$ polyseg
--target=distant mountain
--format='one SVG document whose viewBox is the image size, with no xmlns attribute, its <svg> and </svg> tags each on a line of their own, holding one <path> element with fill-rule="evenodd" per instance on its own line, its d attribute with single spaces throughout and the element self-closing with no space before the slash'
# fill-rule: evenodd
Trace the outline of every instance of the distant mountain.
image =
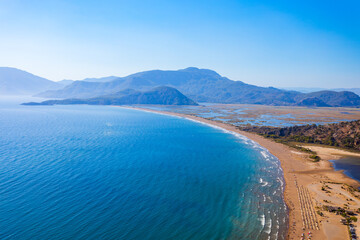
<svg viewBox="0 0 360 240">
<path fill-rule="evenodd" d="M 308 93 L 320 91 L 326 90 L 330 90 L 329 89 L 323 88 L 314 88 L 298 87 L 288 87 L 284 88 L 279 88 L 281 89 L 291 91 L 295 91 L 303 93 Z"/>
<path fill-rule="evenodd" d="M 60 104 L 64 105 L 75 104 L 103 105 L 120 105 L 143 104 L 149 104 L 172 105 L 197 105 L 197 103 L 192 100 L 188 98 L 176 89 L 171 87 L 162 86 L 153 89 L 149 91 L 142 92 L 131 89 L 127 89 L 113 94 L 101 96 L 93 98 L 85 99 L 74 99 L 54 100 L 50 100 L 39 103 L 24 103 L 24 105 L 51 105 Z"/>
<path fill-rule="evenodd" d="M 360 88 L 336 88 L 332 89 L 320 88 L 312 88 L 294 87 L 290 87 L 288 88 L 283 88 L 281 89 L 287 90 L 296 91 L 304 93 L 309 93 L 318 91 L 322 91 L 326 90 L 340 92 L 345 91 L 349 91 L 354 93 L 360 96 Z"/>
<path fill-rule="evenodd" d="M 108 94 L 130 88 L 140 90 L 147 90 L 157 86 L 164 85 L 174 87 L 188 96 L 197 101 L 208 102 L 215 102 L 232 103 L 236 102 L 247 103 L 270 104 L 280 104 L 287 101 L 294 96 L 295 92 L 285 91 L 273 88 L 264 88 L 246 84 L 239 81 L 233 81 L 221 76 L 217 73 L 211 70 L 194 68 L 188 68 L 183 70 L 173 71 L 166 71 L 156 70 L 137 73 L 123 78 L 119 78 L 113 81 L 103 83 L 78 81 L 58 91 L 49 91 L 39 94 L 40 97 L 57 98 L 87 98 L 101 95 Z"/>
<path fill-rule="evenodd" d="M 336 89 L 332 89 L 330 90 L 337 91 L 348 91 L 353 92 L 358 95 L 360 96 L 360 88 L 338 88 Z"/>
<path fill-rule="evenodd" d="M 59 89 L 63 87 L 63 85 L 38 76 L 32 74 L 15 68 L 5 67 L 0 67 L 0 94 L 9 95 L 30 95 L 38 93 L 44 91 L 53 89 Z"/>
<path fill-rule="evenodd" d="M 65 79 L 58 82 L 58 83 L 62 84 L 66 86 L 67 85 L 69 85 L 77 81 L 92 82 L 109 82 L 114 80 L 120 77 L 112 76 L 107 76 L 109 77 L 93 78 L 87 78 L 80 80 L 75 80 Z"/>
<path fill-rule="evenodd" d="M 56 82 L 65 86 L 72 84 L 74 81 L 75 80 L 69 80 L 66 79 Z"/>
<path fill-rule="evenodd" d="M 94 78 L 86 78 L 82 80 L 78 80 L 80 81 L 91 82 L 109 82 L 114 80 L 120 77 L 114 76 L 106 76 L 108 77 Z"/>
<path fill-rule="evenodd" d="M 329 107 L 331 106 L 325 103 L 325 102 L 320 99 L 316 97 L 310 97 L 303 99 L 298 102 L 297 105 L 299 106 L 316 107 Z"/>
<path fill-rule="evenodd" d="M 329 91 L 318 91 L 320 92 L 316 92 L 304 94 L 300 95 L 295 98 L 296 99 L 303 101 L 310 98 L 321 100 L 323 103 L 321 104 L 326 104 L 327 106 L 338 107 L 347 107 L 360 106 L 360 97 L 356 94 L 352 92 L 346 91 L 341 92 Z"/>
<path fill-rule="evenodd" d="M 317 93 L 302 93 L 295 91 L 291 91 L 283 90 L 271 87 L 260 87 L 244 83 L 240 81 L 234 81 L 220 75 L 214 71 L 206 69 L 200 69 L 192 67 L 176 71 L 167 71 L 157 70 L 141 72 L 107 82 L 100 83 L 96 82 L 77 81 L 60 90 L 48 91 L 38 94 L 39 97 L 56 98 L 90 98 L 102 95 L 111 94 L 128 88 L 145 91 L 158 86 L 168 86 L 176 88 L 187 96 L 198 102 L 230 103 L 253 104 L 278 105 L 327 106 L 343 106 L 360 107 L 360 97 L 355 94 L 347 92 L 321 91 Z M 307 98 L 317 98 L 307 100 Z"/>
</svg>

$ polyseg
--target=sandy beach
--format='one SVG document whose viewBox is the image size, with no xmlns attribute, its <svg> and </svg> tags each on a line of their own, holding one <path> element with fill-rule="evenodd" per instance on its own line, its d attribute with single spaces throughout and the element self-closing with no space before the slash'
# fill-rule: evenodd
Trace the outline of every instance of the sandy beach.
<svg viewBox="0 0 360 240">
<path fill-rule="evenodd" d="M 317 152 L 321 159 L 319 162 L 313 162 L 307 153 L 301 152 L 282 144 L 275 142 L 252 133 L 241 131 L 232 125 L 202 118 L 196 116 L 160 111 L 146 109 L 135 107 L 126 107 L 128 108 L 176 116 L 198 121 L 238 133 L 256 142 L 268 150 L 272 154 L 278 158 L 283 169 L 286 184 L 284 192 L 284 198 L 289 210 L 289 216 L 288 239 L 301 239 L 303 233 L 308 240 L 308 234 L 310 231 L 313 239 L 322 239 L 339 240 L 350 239 L 347 226 L 340 222 L 341 216 L 323 210 L 323 206 L 345 207 L 349 210 L 357 210 L 360 206 L 360 194 L 351 191 L 350 186 L 355 187 L 359 187 L 360 183 L 348 177 L 340 171 L 335 171 L 328 160 L 336 159 L 343 155 L 360 155 L 359 154 L 331 148 L 327 148 L 315 146 L 305 146 Z M 356 223 L 356 233 L 360 234 L 360 226 Z"/>
</svg>

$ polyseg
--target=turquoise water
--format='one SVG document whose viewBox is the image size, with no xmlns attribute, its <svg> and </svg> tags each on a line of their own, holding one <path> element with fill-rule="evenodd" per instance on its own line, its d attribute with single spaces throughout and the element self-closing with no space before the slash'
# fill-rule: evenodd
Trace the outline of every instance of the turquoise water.
<svg viewBox="0 0 360 240">
<path fill-rule="evenodd" d="M 42 106 L 30 107 L 2 102 L 0 109 L 0 239 L 182 239 L 285 239 L 287 224 L 287 211 L 282 198 L 283 180 L 278 160 L 250 140 L 223 131 L 203 124 L 175 117 L 113 107 L 95 106 Z"/>
</svg>

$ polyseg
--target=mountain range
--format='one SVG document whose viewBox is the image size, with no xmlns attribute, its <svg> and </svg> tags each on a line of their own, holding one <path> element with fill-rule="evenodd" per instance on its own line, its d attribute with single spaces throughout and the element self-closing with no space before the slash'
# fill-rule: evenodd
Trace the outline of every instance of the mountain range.
<svg viewBox="0 0 360 240">
<path fill-rule="evenodd" d="M 291 87 L 287 88 L 281 88 L 285 90 L 286 90 L 302 92 L 303 93 L 308 93 L 320 91 L 324 91 L 327 90 L 339 92 L 344 91 L 350 91 L 360 96 L 360 88 L 331 88 L 333 89 L 325 88 L 315 88 L 297 87 Z"/>
<path fill-rule="evenodd" d="M 5 95 L 30 95 L 38 93 L 44 91 L 49 90 L 60 89 L 64 87 L 64 86 L 60 84 L 38 76 L 32 74 L 15 68 L 5 67 L 0 67 L 0 94 Z"/>
<path fill-rule="evenodd" d="M 360 106 L 360 97 L 352 92 L 345 91 L 341 92 L 329 91 L 322 91 L 311 93 L 303 93 L 295 91 L 290 91 L 269 87 L 260 87 L 239 81 L 234 81 L 220 75 L 214 71 L 206 69 L 200 69 L 192 67 L 175 71 L 168 71 L 156 70 L 136 73 L 125 77 L 121 77 L 109 82 L 95 82 L 77 81 L 60 90 L 47 91 L 39 94 L 36 96 L 50 98 L 87 98 L 114 93 L 126 89 L 148 90 L 158 86 L 169 86 L 177 89 L 190 98 L 198 102 L 229 103 L 276 105 L 323 107 L 338 107 L 343 106 L 352 107 L 356 107 Z"/>
<path fill-rule="evenodd" d="M 86 99 L 74 99 L 54 100 L 50 100 L 39 103 L 32 102 L 28 103 L 24 103 L 23 105 L 53 105 L 60 104 L 64 105 L 75 104 L 102 105 L 121 105 L 142 104 L 146 104 L 173 105 L 198 105 L 198 104 L 184 95 L 174 88 L 164 86 L 160 86 L 148 91 L 138 91 L 131 89 L 127 89 L 113 94 L 107 95 Z"/>
<path fill-rule="evenodd" d="M 112 76 L 107 76 L 109 77 L 92 78 L 87 78 L 80 80 L 75 80 L 65 79 L 58 82 L 58 83 L 62 84 L 66 86 L 67 85 L 69 85 L 76 81 L 93 82 L 107 82 L 112 81 L 120 77 Z"/>
<path fill-rule="evenodd" d="M 216 72 L 208 69 L 202 69 L 191 67 L 185 69 L 168 71 L 160 70 L 155 70 L 136 73 L 125 77 L 119 77 L 113 76 L 102 78 L 90 78 L 79 81 L 64 80 L 68 82 L 62 84 L 53 82 L 36 76 L 17 69 L 5 68 L 9 71 L 13 71 L 10 75 L 11 82 L 0 70 L 0 83 L 2 86 L 5 78 L 5 83 L 12 83 L 12 89 L 22 91 L 26 89 L 31 89 L 30 93 L 37 92 L 36 97 L 68 99 L 89 99 L 101 96 L 107 96 L 128 89 L 144 92 L 160 86 L 166 86 L 174 88 L 178 90 L 183 94 L 197 102 L 224 103 L 256 104 L 273 105 L 298 106 L 321 107 L 360 107 L 360 97 L 354 93 L 349 91 L 343 91 L 339 92 L 326 90 L 306 93 L 269 87 L 261 87 L 245 83 L 241 81 L 234 81 L 220 75 Z"/>
</svg>

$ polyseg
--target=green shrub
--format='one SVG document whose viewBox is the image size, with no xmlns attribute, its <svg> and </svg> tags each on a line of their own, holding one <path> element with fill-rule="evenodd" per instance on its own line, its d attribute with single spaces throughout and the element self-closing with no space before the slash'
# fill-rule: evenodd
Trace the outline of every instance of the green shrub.
<svg viewBox="0 0 360 240">
<path fill-rule="evenodd" d="M 320 157 L 318 155 L 314 154 L 309 157 L 312 159 L 314 159 L 315 163 L 316 162 L 320 161 Z"/>
<path fill-rule="evenodd" d="M 351 216 L 350 219 L 352 222 L 357 222 L 357 217 L 353 216 Z"/>
</svg>

